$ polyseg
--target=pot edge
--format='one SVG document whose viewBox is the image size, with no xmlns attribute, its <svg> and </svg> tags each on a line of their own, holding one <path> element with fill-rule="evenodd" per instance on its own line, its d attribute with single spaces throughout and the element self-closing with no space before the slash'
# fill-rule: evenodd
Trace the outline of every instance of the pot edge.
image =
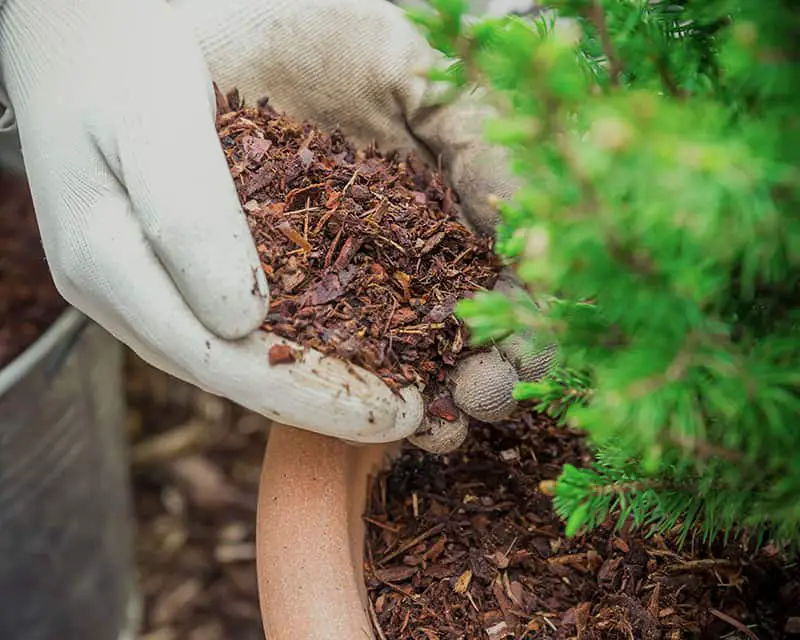
<svg viewBox="0 0 800 640">
<path fill-rule="evenodd" d="M 68 307 L 45 332 L 19 355 L 6 365 L 0 369 L 0 397 L 12 390 L 35 366 L 57 346 L 79 332 L 88 322 L 88 318 L 75 308 Z"/>
</svg>

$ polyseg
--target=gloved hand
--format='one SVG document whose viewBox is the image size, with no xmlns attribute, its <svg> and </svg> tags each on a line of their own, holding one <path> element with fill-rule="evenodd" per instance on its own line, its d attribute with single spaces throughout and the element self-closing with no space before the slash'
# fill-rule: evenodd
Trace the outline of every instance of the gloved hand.
<svg viewBox="0 0 800 640">
<path fill-rule="evenodd" d="M 154 365 L 178 377 L 281 422 L 355 441 L 371 442 L 394 441 L 413 433 L 421 421 L 422 401 L 416 389 L 408 390 L 403 403 L 376 376 L 353 377 L 344 364 L 310 352 L 302 365 L 269 367 L 267 353 L 278 338 L 256 331 L 268 308 L 268 288 L 214 128 L 214 94 L 208 71 L 193 35 L 163 0 L 0 0 L 0 81 L 14 110 L 0 108 L 0 127 L 16 122 L 45 250 L 56 285 L 65 298 Z"/>
<path fill-rule="evenodd" d="M 515 188 L 503 149 L 485 144 L 482 128 L 490 110 L 476 97 L 468 95 L 449 106 L 430 106 L 440 96 L 443 88 L 428 81 L 422 74 L 443 61 L 406 17 L 401 9 L 384 0 L 170 0 L 182 18 L 196 33 L 213 77 L 223 91 L 236 87 L 250 104 L 266 95 L 272 106 L 297 118 L 308 119 L 329 130 L 337 126 L 360 145 L 376 140 L 382 149 L 414 150 L 435 164 L 440 159 L 449 179 L 464 204 L 465 223 L 481 233 L 492 233 L 499 218 L 489 196 L 508 198 Z M 460 361 L 450 379 L 454 402 L 466 414 L 485 421 L 497 421 L 507 417 L 516 406 L 511 393 L 517 381 L 538 379 L 547 371 L 555 351 L 551 348 L 536 354 L 528 353 L 524 341 L 516 339 Z M 440 453 L 458 446 L 466 434 L 467 420 L 464 414 L 454 424 L 427 416 L 422 433 L 411 438 L 417 445 Z M 497 286 L 513 289 L 513 278 L 504 278 Z"/>
<path fill-rule="evenodd" d="M 456 188 L 473 206 L 469 212 L 477 228 L 489 230 L 495 214 L 484 204 L 486 194 L 507 195 L 510 185 L 484 168 L 502 166 L 480 142 L 481 110 L 469 101 L 446 109 L 427 109 L 425 102 L 432 87 L 412 74 L 437 59 L 397 9 L 381 2 L 294 2 L 189 0 L 176 5 L 178 17 L 160 0 L 7 0 L 0 12 L 0 72 L 17 120 L 43 240 L 54 279 L 63 296 L 157 367 L 278 421 L 352 441 L 377 442 L 396 440 L 413 433 L 424 419 L 419 392 L 409 388 L 399 400 L 373 375 L 352 376 L 345 365 L 310 351 L 300 363 L 270 368 L 264 355 L 279 338 L 256 332 L 268 305 L 267 288 L 214 131 L 210 77 L 187 27 L 201 39 L 207 63 L 223 88 L 238 86 L 252 99 L 267 94 L 277 107 L 328 126 L 339 124 L 359 140 L 377 138 L 384 146 L 420 146 L 443 158 Z M 514 406 L 509 393 L 519 374 L 496 350 L 463 363 L 455 373 L 455 400 L 466 412 L 484 419 L 497 419 Z"/>
</svg>

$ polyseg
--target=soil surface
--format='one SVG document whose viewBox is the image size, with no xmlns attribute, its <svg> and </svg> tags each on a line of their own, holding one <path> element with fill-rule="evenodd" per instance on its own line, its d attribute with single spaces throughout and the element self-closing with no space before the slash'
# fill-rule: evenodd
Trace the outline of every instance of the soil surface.
<svg viewBox="0 0 800 640">
<path fill-rule="evenodd" d="M 754 556 L 743 553 L 736 545 L 711 551 L 696 543 L 681 551 L 667 538 L 648 539 L 604 529 L 585 537 L 565 540 L 562 524 L 552 511 L 546 481 L 556 478 L 563 463 L 583 464 L 588 460 L 579 435 L 557 427 L 546 419 L 529 417 L 496 426 L 473 424 L 467 442 L 456 452 L 441 458 L 407 447 L 393 469 L 375 480 L 368 520 L 369 540 L 365 573 L 380 640 L 611 639 L 689 639 L 765 640 L 800 637 L 800 565 L 771 554 L 769 547 Z M 258 475 L 270 424 L 265 420 L 158 372 L 131 355 L 128 379 L 133 472 L 139 526 L 137 552 L 140 580 L 146 595 L 146 614 L 140 640 L 263 640 L 256 589 L 254 521 Z"/>
<path fill-rule="evenodd" d="M 368 517 L 369 535 L 366 573 L 377 636 L 382 640 L 432 640 L 528 638 L 676 640 L 680 638 L 770 639 L 800 637 L 800 563 L 781 557 L 769 546 L 756 553 L 745 553 L 740 543 L 709 549 L 696 540 L 680 550 L 669 536 L 641 537 L 624 530 L 615 534 L 609 526 L 581 538 L 564 539 L 563 524 L 552 511 L 549 482 L 557 477 L 563 464 L 585 465 L 588 459 L 580 435 L 554 425 L 550 420 L 530 415 L 496 426 L 474 424 L 462 449 L 440 458 L 408 448 L 390 471 L 375 482 Z"/>
<path fill-rule="evenodd" d="M 66 303 L 55 288 L 46 262 L 28 186 L 25 179 L 0 169 L 0 369 L 19 355 L 29 346 L 51 325 L 66 308 Z"/>
<path fill-rule="evenodd" d="M 242 108 L 235 94 L 225 98 L 218 94 L 217 129 L 270 285 L 271 307 L 263 329 L 308 347 L 346 360 L 380 376 L 392 388 L 419 382 L 427 388 L 444 381 L 447 371 L 468 348 L 465 327 L 452 313 L 457 300 L 494 284 L 500 265 L 492 250 L 492 238 L 478 237 L 457 221 L 457 204 L 450 189 L 444 185 L 440 176 L 414 157 L 384 157 L 375 148 L 357 152 L 338 132 L 328 136 L 308 123 L 298 123 L 277 113 L 264 103 L 258 108 Z M 276 366 L 300 357 L 290 348 L 273 347 L 269 359 Z"/>
</svg>

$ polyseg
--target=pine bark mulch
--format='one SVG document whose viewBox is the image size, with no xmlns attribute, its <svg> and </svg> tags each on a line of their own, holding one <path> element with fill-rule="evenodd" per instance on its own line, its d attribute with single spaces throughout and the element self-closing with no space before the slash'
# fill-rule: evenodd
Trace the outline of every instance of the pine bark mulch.
<svg viewBox="0 0 800 640">
<path fill-rule="evenodd" d="M 679 550 L 672 535 L 645 538 L 626 529 L 615 534 L 609 525 L 580 538 L 565 539 L 562 524 L 551 508 L 550 485 L 565 462 L 581 466 L 589 461 L 580 435 L 560 427 L 543 417 L 528 414 L 499 425 L 474 424 L 461 450 L 438 458 L 408 447 L 392 469 L 375 482 L 370 504 L 366 577 L 379 640 L 499 640 L 503 639 L 660 640 L 731 638 L 758 640 L 800 637 L 800 562 L 782 557 L 769 545 L 756 553 L 746 552 L 739 542 L 708 548 L 696 540 Z"/>
<path fill-rule="evenodd" d="M 271 306 L 262 329 L 359 366 L 377 375 L 393 389 L 417 383 L 432 391 L 444 382 L 447 372 L 469 348 L 465 327 L 452 313 L 456 302 L 475 291 L 493 286 L 501 266 L 492 249 L 493 239 L 475 235 L 458 221 L 458 201 L 437 173 L 413 156 L 383 155 L 374 147 L 359 152 L 338 132 L 328 135 L 308 123 L 299 123 L 276 112 L 263 99 L 258 107 L 244 107 L 234 91 L 225 97 L 217 91 L 217 130 L 270 286 Z M 303 356 L 276 345 L 269 355 L 275 366 Z"/>
</svg>

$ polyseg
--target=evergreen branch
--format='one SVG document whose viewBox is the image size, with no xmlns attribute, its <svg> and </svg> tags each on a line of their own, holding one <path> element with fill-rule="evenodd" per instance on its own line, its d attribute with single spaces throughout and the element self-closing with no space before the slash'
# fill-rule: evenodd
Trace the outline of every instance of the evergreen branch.
<svg viewBox="0 0 800 640">
<path fill-rule="evenodd" d="M 459 307 L 475 341 L 532 334 L 559 343 L 560 370 L 535 383 L 519 383 L 514 396 L 586 431 L 596 457 L 591 469 L 565 468 L 556 486 L 554 504 L 571 533 L 592 528 L 610 517 L 658 532 L 675 531 L 682 537 L 732 536 L 744 531 L 798 541 L 800 526 L 800 432 L 795 425 L 800 409 L 800 317 L 799 204 L 800 131 L 797 127 L 799 70 L 788 62 L 800 53 L 800 23 L 792 17 L 790 3 L 730 2 L 726 0 L 678 0 L 632 3 L 628 0 L 562 0 L 562 17 L 575 18 L 582 33 L 579 45 L 516 19 L 488 20 L 466 27 L 462 0 L 432 0 L 439 13 L 421 19 L 436 47 L 458 61 L 440 77 L 460 90 L 478 85 L 502 116 L 486 134 L 508 149 L 522 186 L 517 197 L 499 208 L 503 220 L 496 247 L 511 261 L 531 301 L 544 292 L 559 292 L 559 302 L 536 309 L 502 294 L 478 296 Z M 593 313 L 581 313 L 577 301 L 592 299 Z"/>
<path fill-rule="evenodd" d="M 619 86 L 621 81 L 621 76 L 623 72 L 623 65 L 617 54 L 610 36 L 606 17 L 606 13 L 601 0 L 592 0 L 587 9 L 586 16 L 596 29 L 601 42 L 604 53 L 609 66 L 609 76 L 612 86 Z"/>
<path fill-rule="evenodd" d="M 690 93 L 678 85 L 673 74 L 668 65 L 667 61 L 664 56 L 658 55 L 655 58 L 654 63 L 665 89 L 670 96 L 680 99 L 685 99 L 690 96 Z"/>
<path fill-rule="evenodd" d="M 680 448 L 687 453 L 696 458 L 701 462 L 714 458 L 718 458 L 737 463 L 743 460 L 743 456 L 741 452 L 709 442 L 703 439 L 677 433 L 667 432 L 664 437 L 664 441 Z"/>
</svg>

